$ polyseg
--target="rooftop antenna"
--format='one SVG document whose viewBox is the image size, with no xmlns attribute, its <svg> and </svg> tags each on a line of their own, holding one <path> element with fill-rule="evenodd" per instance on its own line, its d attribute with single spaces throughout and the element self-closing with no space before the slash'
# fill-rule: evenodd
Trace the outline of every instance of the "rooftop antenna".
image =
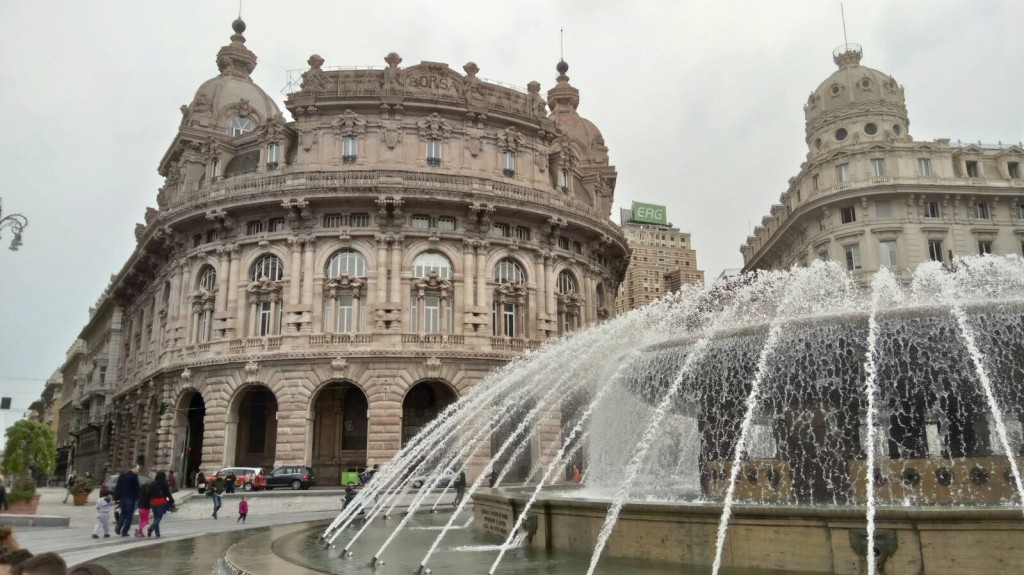
<svg viewBox="0 0 1024 575">
<path fill-rule="evenodd" d="M 844 36 L 844 46 L 846 51 L 848 51 L 848 43 L 846 27 L 845 20 L 845 15 L 842 2 L 840 4 L 841 10 L 841 14 Z"/>
<path fill-rule="evenodd" d="M 241 18 L 242 8 L 242 1 L 244 0 L 239 0 L 239 12 L 238 16 L 239 20 Z"/>
<path fill-rule="evenodd" d="M 560 60 L 564 62 L 564 28 L 560 28 Z"/>
</svg>

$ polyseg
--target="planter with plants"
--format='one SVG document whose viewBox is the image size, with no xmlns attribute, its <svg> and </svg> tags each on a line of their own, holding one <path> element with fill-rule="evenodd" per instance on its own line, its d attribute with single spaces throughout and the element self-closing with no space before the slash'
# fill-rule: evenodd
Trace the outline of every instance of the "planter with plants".
<svg viewBox="0 0 1024 575">
<path fill-rule="evenodd" d="M 86 504 L 88 496 L 95 487 L 94 481 L 88 477 L 80 477 L 75 479 L 71 489 L 74 505 L 81 506 Z"/>
<path fill-rule="evenodd" d="M 52 428 L 36 420 L 20 420 L 7 430 L 7 441 L 0 470 L 12 479 L 8 493 L 9 513 L 35 514 L 40 496 L 36 491 L 36 484 L 33 477 L 46 477 L 53 473 L 56 463 L 56 450 L 55 433 Z"/>
</svg>

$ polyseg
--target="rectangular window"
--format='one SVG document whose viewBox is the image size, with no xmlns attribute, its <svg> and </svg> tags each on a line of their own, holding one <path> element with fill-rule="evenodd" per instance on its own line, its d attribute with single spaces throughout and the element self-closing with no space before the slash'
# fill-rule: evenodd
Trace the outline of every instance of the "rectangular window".
<svg viewBox="0 0 1024 575">
<path fill-rule="evenodd" d="M 929 200 L 923 200 L 922 205 L 925 218 L 939 218 L 940 214 L 939 205 L 937 201 Z"/>
<path fill-rule="evenodd" d="M 837 181 L 840 183 L 844 183 L 850 181 L 850 173 L 848 164 L 844 163 L 836 166 L 836 171 Z"/>
<path fill-rule="evenodd" d="M 819 191 L 820 189 L 820 178 L 818 174 L 814 174 L 812 178 L 812 186 L 814 191 Z"/>
<path fill-rule="evenodd" d="M 559 248 L 567 250 L 569 249 L 570 245 L 569 239 L 561 236 L 558 239 L 558 244 Z"/>
<path fill-rule="evenodd" d="M 217 180 L 220 176 L 220 163 L 219 159 L 214 159 L 212 165 L 212 179 Z"/>
<path fill-rule="evenodd" d="M 573 244 L 573 251 L 578 254 L 582 254 L 583 252 L 583 248 L 582 243 L 578 241 L 574 241 Z"/>
<path fill-rule="evenodd" d="M 324 216 L 323 226 L 326 228 L 339 228 L 344 226 L 345 220 L 344 215 L 340 214 L 328 214 Z"/>
<path fill-rule="evenodd" d="M 1008 174 L 1011 179 L 1017 180 L 1021 179 L 1021 171 L 1019 162 L 1008 162 L 1007 165 Z"/>
<path fill-rule="evenodd" d="M 1024 201 L 1020 201 L 1015 207 L 1016 213 L 1016 218 L 1019 220 L 1024 220 Z"/>
<path fill-rule="evenodd" d="M 267 165 L 269 169 L 274 169 L 278 166 L 280 153 L 280 148 L 279 144 L 273 143 L 268 146 L 267 153 Z"/>
<path fill-rule="evenodd" d="M 419 229 L 426 229 L 430 227 L 430 217 L 425 215 L 412 215 L 410 224 L 412 228 Z"/>
<path fill-rule="evenodd" d="M 992 241 L 978 241 L 979 256 L 980 255 L 992 254 Z"/>
<path fill-rule="evenodd" d="M 424 324 L 423 331 L 426 333 L 440 333 L 440 298 L 436 296 L 428 296 L 424 298 Z"/>
<path fill-rule="evenodd" d="M 943 262 L 944 261 L 943 257 L 942 240 L 928 240 L 929 259 L 933 261 Z"/>
<path fill-rule="evenodd" d="M 840 208 L 841 223 L 845 224 L 852 223 L 856 221 L 856 214 L 855 207 L 851 206 Z"/>
<path fill-rule="evenodd" d="M 214 229 L 210 230 L 206 233 L 206 243 L 211 243 L 219 240 L 219 234 L 218 230 Z"/>
<path fill-rule="evenodd" d="M 974 214 L 975 218 L 980 219 L 989 219 L 990 215 L 989 210 L 987 203 L 979 202 L 974 204 Z"/>
<path fill-rule="evenodd" d="M 350 219 L 351 223 L 351 227 L 369 227 L 370 218 L 368 214 L 351 214 Z"/>
<path fill-rule="evenodd" d="M 347 164 L 351 164 L 355 163 L 358 157 L 358 152 L 357 139 L 354 137 L 345 137 L 343 140 L 343 163 Z"/>
<path fill-rule="evenodd" d="M 847 268 L 850 271 L 860 270 L 862 268 L 861 263 L 859 249 L 859 245 L 856 244 L 852 245 L 844 246 Z"/>
<path fill-rule="evenodd" d="M 883 177 L 886 175 L 885 164 L 885 159 L 876 158 L 871 160 L 871 165 L 872 175 L 875 177 Z"/>
<path fill-rule="evenodd" d="M 194 248 L 199 247 L 202 243 L 202 235 L 200 234 L 195 234 L 192 238 L 192 247 Z"/>
<path fill-rule="evenodd" d="M 976 178 L 980 177 L 980 173 L 978 163 L 977 161 L 969 160 L 965 162 L 967 176 L 971 178 Z"/>
<path fill-rule="evenodd" d="M 898 258 L 897 243 L 893 240 L 880 242 L 880 260 L 882 266 L 890 268 L 898 268 Z"/>
<path fill-rule="evenodd" d="M 350 295 L 343 295 L 338 298 L 337 319 L 336 331 L 339 333 L 352 333 L 354 321 L 353 297 Z"/>
<path fill-rule="evenodd" d="M 929 158 L 919 158 L 918 161 L 919 172 L 922 177 L 930 177 L 932 174 L 931 166 L 931 162 Z"/>
<path fill-rule="evenodd" d="M 494 223 L 492 230 L 492 235 L 499 237 L 509 237 L 509 228 L 508 224 L 500 223 Z"/>
<path fill-rule="evenodd" d="M 285 218 L 275 218 L 270 220 L 269 225 L 271 232 L 280 232 L 285 230 Z"/>
<path fill-rule="evenodd" d="M 259 315 L 258 319 L 259 327 L 259 336 L 263 336 L 270 335 L 271 329 L 271 314 L 272 302 L 261 302 L 259 308 Z"/>
<path fill-rule="evenodd" d="M 514 177 L 515 173 L 515 155 L 510 152 L 502 152 L 502 160 L 503 172 L 506 177 Z"/>
<path fill-rule="evenodd" d="M 515 227 L 515 237 L 520 240 L 526 241 L 530 241 L 530 229 L 525 227 Z"/>
<path fill-rule="evenodd" d="M 437 220 L 437 226 L 439 230 L 450 231 L 454 231 L 456 228 L 456 219 L 451 217 L 439 217 Z"/>
<path fill-rule="evenodd" d="M 431 139 L 426 141 L 426 154 L 427 164 L 431 166 L 440 166 L 441 160 L 441 141 L 437 139 Z"/>
<path fill-rule="evenodd" d="M 261 221 L 251 221 L 246 223 L 246 235 L 254 235 L 262 233 L 264 229 L 263 222 Z"/>
</svg>

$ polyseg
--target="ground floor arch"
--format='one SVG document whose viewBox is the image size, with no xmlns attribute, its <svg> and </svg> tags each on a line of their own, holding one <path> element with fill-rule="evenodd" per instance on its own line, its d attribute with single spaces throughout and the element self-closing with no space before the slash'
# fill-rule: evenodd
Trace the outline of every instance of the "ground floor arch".
<svg viewBox="0 0 1024 575">
<path fill-rule="evenodd" d="M 356 384 L 345 381 L 327 383 L 317 394 L 311 407 L 312 415 L 311 427 L 312 447 L 311 464 L 321 485 L 340 485 L 343 472 L 349 471 L 355 473 L 366 468 L 369 423 L 368 416 L 368 401 L 366 395 Z"/>
<path fill-rule="evenodd" d="M 269 388 L 259 384 L 247 386 L 239 391 L 231 405 L 229 413 L 228 427 L 229 435 L 226 447 L 233 448 L 233 453 L 228 452 L 225 463 L 234 466 L 263 467 L 269 472 L 274 468 L 277 446 L 277 423 L 278 404 L 276 396 Z"/>
<path fill-rule="evenodd" d="M 183 395 L 175 411 L 175 437 L 179 438 L 180 445 L 176 447 L 180 450 L 179 460 L 175 466 L 182 485 L 194 487 L 194 476 L 201 467 L 202 459 L 206 409 L 205 402 L 201 394 L 193 390 Z"/>
<path fill-rule="evenodd" d="M 449 384 L 440 380 L 426 380 L 418 383 L 408 390 L 403 401 L 402 414 L 402 446 L 406 445 L 411 439 L 432 421 L 449 405 L 458 400 L 458 394 Z"/>
</svg>

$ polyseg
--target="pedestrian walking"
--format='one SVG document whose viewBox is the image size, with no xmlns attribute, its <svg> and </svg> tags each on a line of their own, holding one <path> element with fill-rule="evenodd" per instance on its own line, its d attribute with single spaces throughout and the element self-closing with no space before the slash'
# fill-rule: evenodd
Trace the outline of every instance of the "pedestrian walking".
<svg viewBox="0 0 1024 575">
<path fill-rule="evenodd" d="M 580 470 L 578 466 L 574 464 L 572 467 L 572 483 L 576 484 L 580 483 L 581 478 L 581 474 Z"/>
<path fill-rule="evenodd" d="M 197 490 L 199 494 L 203 494 L 205 492 L 207 485 L 207 481 L 205 476 L 201 470 L 197 470 L 195 477 L 195 483 Z"/>
<path fill-rule="evenodd" d="M 101 528 L 105 539 L 110 537 L 110 514 L 111 510 L 114 505 L 110 492 L 106 486 L 101 486 L 98 500 L 96 504 L 96 518 L 94 527 L 91 537 L 98 540 Z"/>
<path fill-rule="evenodd" d="M 66 482 L 66 493 L 62 504 L 66 504 L 68 499 L 72 494 L 72 488 L 74 483 L 77 478 L 77 475 L 75 471 L 72 471 L 68 476 Z"/>
<path fill-rule="evenodd" d="M 455 497 L 453 501 L 453 506 L 458 507 L 462 501 L 467 483 L 466 475 L 464 469 L 461 469 L 458 476 L 454 482 L 453 486 L 454 486 L 456 493 Z"/>
<path fill-rule="evenodd" d="M 235 523 L 240 522 L 244 524 L 248 515 L 249 505 L 246 497 L 244 495 L 239 503 L 239 516 Z"/>
<path fill-rule="evenodd" d="M 140 486 L 138 474 L 141 470 L 141 466 L 137 464 L 131 468 L 121 473 L 118 477 L 113 494 L 113 498 L 118 501 L 120 514 L 114 531 L 123 537 L 130 536 L 132 520 L 140 493 Z"/>
<path fill-rule="evenodd" d="M 349 485 L 346 485 L 344 489 L 345 493 L 343 500 L 343 504 L 342 509 L 346 509 L 349 505 L 355 498 L 357 496 L 357 492 Z"/>
<path fill-rule="evenodd" d="M 149 491 L 150 503 L 153 517 L 153 521 L 146 531 L 147 536 L 161 537 L 160 528 L 161 521 L 167 509 L 176 504 L 170 490 L 166 473 L 163 471 L 158 471 L 149 487 Z"/>
<path fill-rule="evenodd" d="M 140 486 L 140 498 L 138 503 L 139 519 L 138 527 L 135 533 L 136 537 L 144 537 L 145 532 L 150 520 L 151 512 L 151 504 L 150 487 L 152 483 Z"/>
<path fill-rule="evenodd" d="M 227 487 L 222 472 L 217 472 L 212 482 L 207 487 L 207 491 L 206 495 L 213 498 L 213 509 L 212 518 L 217 519 L 218 512 L 222 505 L 222 495 Z"/>
<path fill-rule="evenodd" d="M 177 477 L 174 473 L 174 471 L 168 471 L 168 482 L 171 492 L 174 493 L 179 490 Z"/>
</svg>

